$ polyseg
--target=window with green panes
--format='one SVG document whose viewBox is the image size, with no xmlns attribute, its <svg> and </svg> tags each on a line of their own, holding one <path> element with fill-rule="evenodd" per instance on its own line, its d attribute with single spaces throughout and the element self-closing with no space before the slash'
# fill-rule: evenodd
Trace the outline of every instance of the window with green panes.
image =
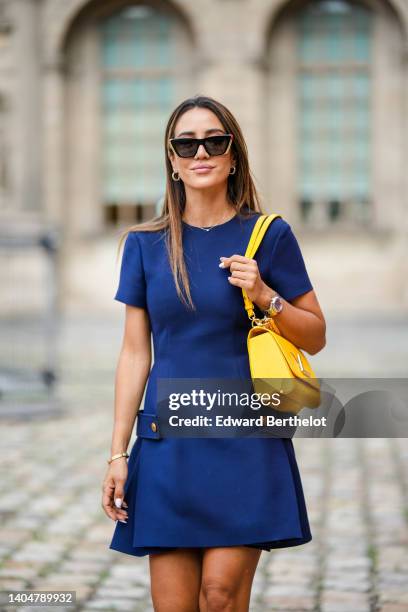
<svg viewBox="0 0 408 612">
<path fill-rule="evenodd" d="M 371 11 L 359 4 L 341 0 L 321 0 L 309 2 L 297 16 L 297 42 L 298 148 L 298 195 L 304 220 L 311 219 L 333 222 L 343 217 L 352 220 L 364 220 L 368 217 L 371 194 L 371 93 L 372 19 Z"/>
<path fill-rule="evenodd" d="M 101 88 L 101 127 L 102 131 L 101 170 L 102 200 L 105 204 L 117 206 L 155 205 L 162 196 L 165 188 L 165 171 L 163 155 L 163 136 L 167 120 L 174 104 L 174 69 L 175 59 L 173 55 L 174 30 L 171 15 L 160 12 L 149 6 L 137 5 L 127 7 L 100 22 L 101 60 L 102 77 Z"/>
</svg>

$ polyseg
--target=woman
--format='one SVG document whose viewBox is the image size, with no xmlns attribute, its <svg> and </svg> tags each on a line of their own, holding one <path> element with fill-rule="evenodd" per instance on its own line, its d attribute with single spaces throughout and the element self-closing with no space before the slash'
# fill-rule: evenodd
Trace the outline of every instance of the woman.
<svg viewBox="0 0 408 612">
<path fill-rule="evenodd" d="M 237 121 L 225 106 L 209 97 L 198 96 L 182 102 L 170 116 L 165 135 L 167 185 L 162 214 L 155 220 L 132 227 L 121 237 L 126 237 L 119 284 L 115 299 L 126 304 L 125 330 L 115 380 L 115 415 L 111 451 L 113 457 L 103 483 L 103 507 L 107 515 L 117 522 L 110 548 L 135 556 L 149 555 L 152 600 L 156 611 L 232 610 L 238 612 L 248 611 L 253 577 L 262 550 L 304 544 L 312 539 L 293 446 L 291 438 L 166 438 L 159 435 L 155 398 L 157 378 L 250 378 L 246 339 L 250 324 L 241 295 L 244 287 L 259 317 L 270 308 L 273 296 L 280 295 L 282 308 L 273 318 L 284 336 L 312 355 L 325 346 L 325 322 L 295 237 L 288 223 L 278 216 L 268 228 L 255 259 L 243 257 L 252 229 L 262 211 L 248 165 L 247 148 Z M 147 380 L 144 410 L 138 413 L 137 438 L 127 462 L 126 451 Z M 155 360 L 151 371 L 151 331 L 153 335 Z"/>
</svg>

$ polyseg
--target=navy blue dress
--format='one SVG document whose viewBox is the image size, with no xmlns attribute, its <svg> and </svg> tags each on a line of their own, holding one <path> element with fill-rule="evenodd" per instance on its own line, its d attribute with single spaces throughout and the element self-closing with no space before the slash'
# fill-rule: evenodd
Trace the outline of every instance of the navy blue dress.
<svg viewBox="0 0 408 612">
<path fill-rule="evenodd" d="M 127 525 L 117 521 L 109 548 L 132 555 L 141 556 L 179 547 L 208 547 L 243 545 L 267 550 L 304 544 L 312 539 L 299 471 L 291 438 L 164 438 L 153 432 L 150 426 L 156 416 L 156 378 L 251 378 L 246 342 L 250 324 L 243 302 L 242 289 L 227 281 L 231 270 L 219 268 L 220 256 L 244 255 L 252 229 L 260 213 L 253 213 L 248 217 L 240 214 L 208 231 L 183 223 L 183 248 L 190 281 L 190 291 L 197 311 L 188 310 L 178 297 L 168 260 L 163 231 L 150 232 L 144 231 L 131 232 L 126 238 L 121 265 L 119 286 L 114 299 L 127 304 L 148 309 L 153 338 L 154 360 L 146 388 L 144 408 L 137 417 L 137 436 L 130 453 L 125 491 L 128 513 Z M 256 255 L 261 279 L 289 301 L 313 288 L 297 241 L 288 222 L 278 217 L 270 225 Z M 263 315 L 256 305 L 255 313 Z"/>
</svg>

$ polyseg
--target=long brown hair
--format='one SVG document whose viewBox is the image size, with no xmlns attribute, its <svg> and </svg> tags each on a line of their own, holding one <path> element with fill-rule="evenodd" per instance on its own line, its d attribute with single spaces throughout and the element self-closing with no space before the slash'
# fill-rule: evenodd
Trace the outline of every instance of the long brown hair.
<svg viewBox="0 0 408 612">
<path fill-rule="evenodd" d="M 182 301 L 186 306 L 195 310 L 194 304 L 191 297 L 188 275 L 183 254 L 182 235 L 182 217 L 186 202 L 185 188 L 182 180 L 176 181 L 172 180 L 172 173 L 173 169 L 168 154 L 168 139 L 174 137 L 174 128 L 179 118 L 186 112 L 195 107 L 206 108 L 212 111 L 218 118 L 226 131 L 234 136 L 232 146 L 236 161 L 236 173 L 228 176 L 227 196 L 230 203 L 235 208 L 236 214 L 252 214 L 262 212 L 259 196 L 255 187 L 249 166 L 247 147 L 241 130 L 237 121 L 230 111 L 221 103 L 210 97 L 198 95 L 185 100 L 178 105 L 170 116 L 166 127 L 164 140 L 166 171 L 166 189 L 161 214 L 148 221 L 131 226 L 119 238 L 118 255 L 122 244 L 130 231 L 154 231 L 165 230 L 166 245 L 177 293 Z M 188 299 L 182 293 L 183 288 Z M 249 213 L 245 212 L 248 207 Z"/>
</svg>

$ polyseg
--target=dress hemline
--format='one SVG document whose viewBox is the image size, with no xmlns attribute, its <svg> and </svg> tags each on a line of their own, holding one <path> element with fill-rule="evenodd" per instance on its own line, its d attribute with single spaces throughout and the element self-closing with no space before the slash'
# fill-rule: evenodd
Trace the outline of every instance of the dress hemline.
<svg viewBox="0 0 408 612">
<path fill-rule="evenodd" d="M 285 539 L 251 543 L 251 544 L 244 543 L 240 544 L 223 544 L 207 546 L 201 545 L 166 546 L 132 547 L 132 550 L 126 549 L 119 546 L 110 545 L 109 549 L 133 556 L 142 557 L 151 554 L 181 549 L 186 549 L 197 548 L 201 549 L 206 548 L 226 547 L 243 546 L 260 549 L 269 552 L 274 549 L 288 547 L 292 547 L 308 543 L 313 539 L 312 535 L 301 538 L 289 538 Z"/>
</svg>

